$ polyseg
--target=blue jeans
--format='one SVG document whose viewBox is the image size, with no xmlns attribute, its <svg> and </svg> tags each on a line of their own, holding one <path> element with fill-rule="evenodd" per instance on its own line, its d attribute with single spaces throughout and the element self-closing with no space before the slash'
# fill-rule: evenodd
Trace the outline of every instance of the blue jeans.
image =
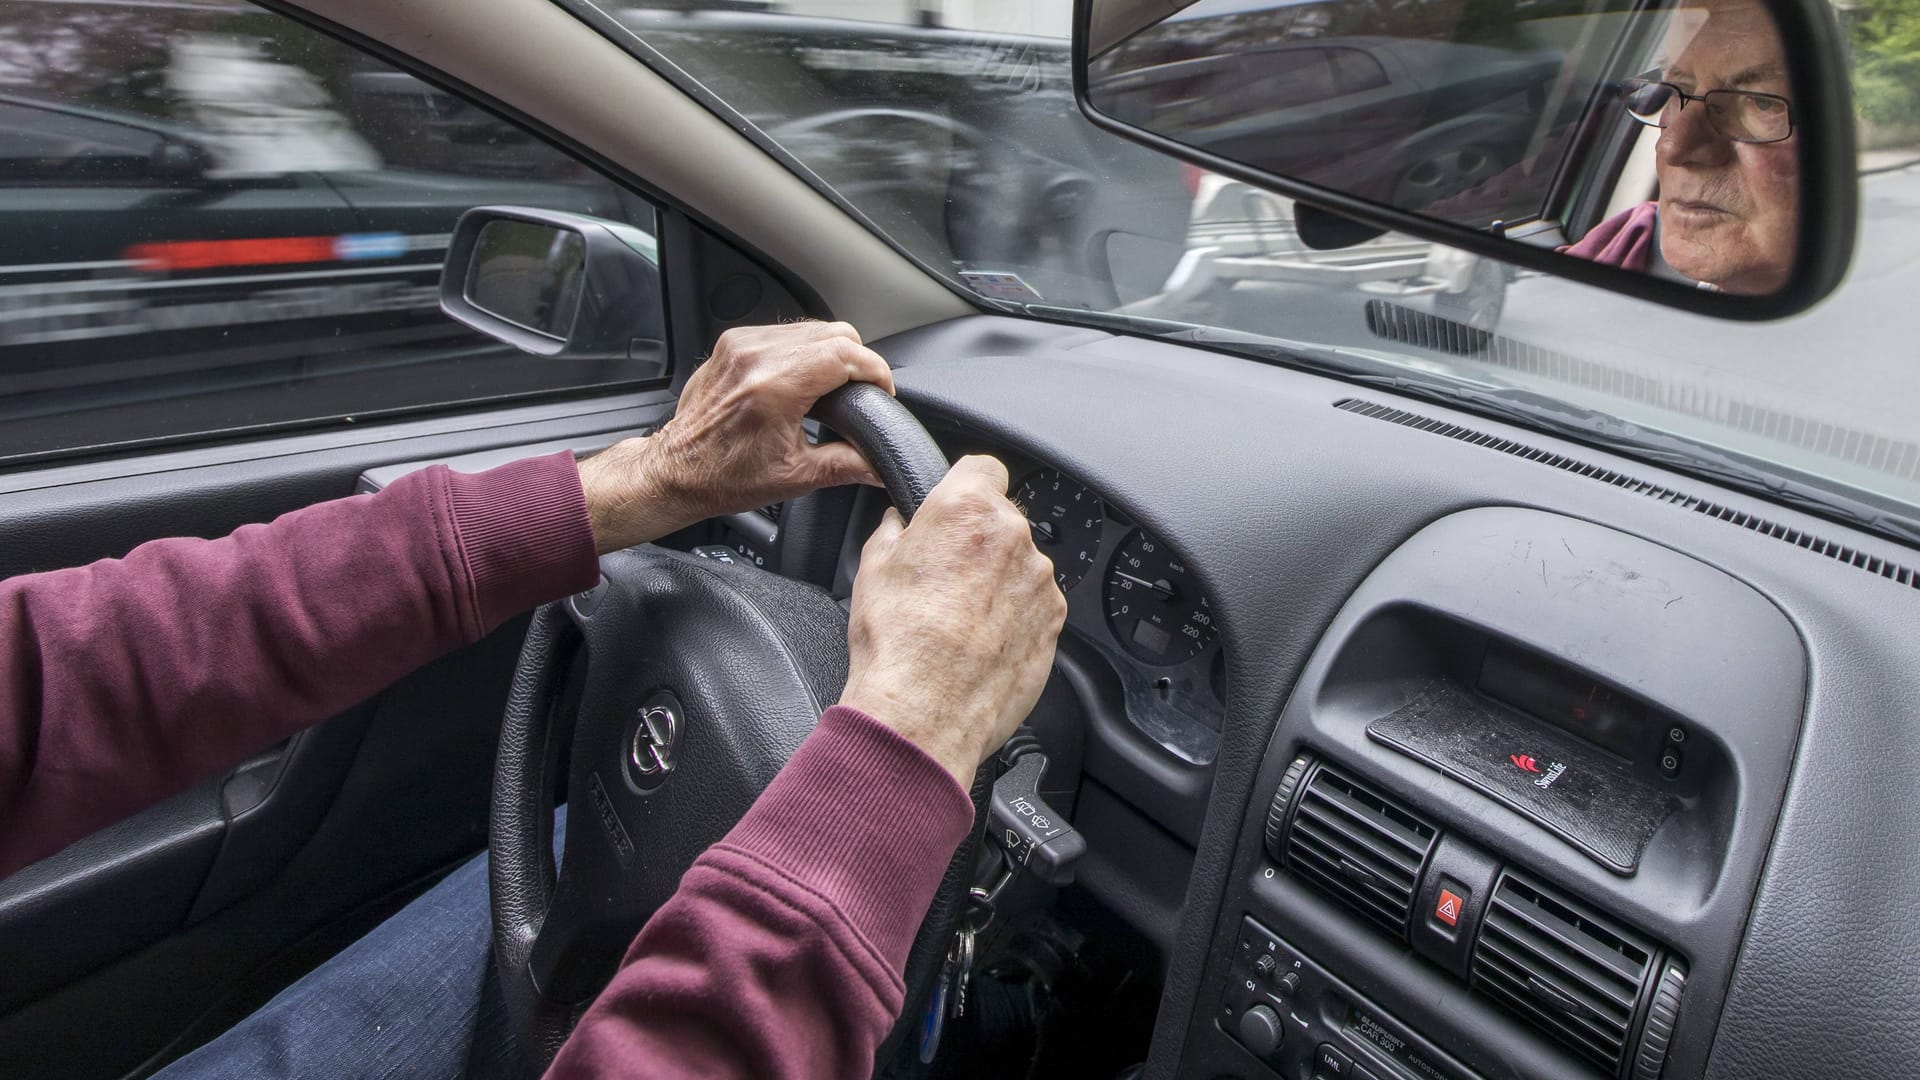
<svg viewBox="0 0 1920 1080">
<path fill-rule="evenodd" d="M 155 1080 L 199 1080 L 288 1077 L 444 1080 L 463 1077 L 492 1080 L 523 1075 L 525 1070 L 511 1033 L 492 961 L 487 860 L 484 854 L 467 862 L 372 931 L 307 974 L 234 1027 L 158 1072 Z M 565 807 L 557 811 L 554 832 L 557 857 L 564 832 Z"/>
</svg>

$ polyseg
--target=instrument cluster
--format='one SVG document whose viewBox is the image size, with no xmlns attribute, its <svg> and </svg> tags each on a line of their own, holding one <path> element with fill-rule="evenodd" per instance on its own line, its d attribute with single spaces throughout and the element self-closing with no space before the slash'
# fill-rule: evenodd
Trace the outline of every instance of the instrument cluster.
<svg viewBox="0 0 1920 1080">
<path fill-rule="evenodd" d="M 1056 468 L 1041 465 L 1018 472 L 1009 495 L 1028 517 L 1036 546 L 1054 565 L 1056 581 L 1069 600 L 1068 629 L 1104 655 L 1120 677 L 1128 718 L 1168 751 L 1197 764 L 1213 760 L 1224 712 L 1225 661 L 1209 600 L 1179 554 L 1081 483 Z"/>
</svg>

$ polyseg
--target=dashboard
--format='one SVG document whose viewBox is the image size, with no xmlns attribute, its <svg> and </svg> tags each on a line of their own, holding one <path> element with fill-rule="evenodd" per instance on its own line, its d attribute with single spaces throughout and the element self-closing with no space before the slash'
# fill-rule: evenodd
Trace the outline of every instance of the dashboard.
<svg viewBox="0 0 1920 1080">
<path fill-rule="evenodd" d="M 1600 525 L 1530 509 L 1482 507 L 1454 512 L 1419 531 L 1370 572 L 1327 630 L 1275 728 L 1255 784 L 1256 798 L 1236 851 L 1226 919 L 1217 935 L 1211 1034 L 1230 1037 L 1206 1068 L 1228 1069 L 1249 1054 L 1283 1077 L 1661 1076 L 1673 1056 L 1677 1076 L 1698 1072 L 1697 1046 L 1675 1041 L 1680 1006 L 1709 1007 L 1729 971 L 1741 909 L 1727 906 L 1756 881 L 1764 846 L 1742 819 L 1776 812 L 1804 697 L 1806 655 L 1793 628 L 1765 598 L 1702 562 Z M 1207 766 L 1217 753 L 1225 713 L 1227 657 L 1199 579 L 1170 545 L 1066 472 L 1009 449 L 948 433 L 949 453 L 992 452 L 1011 466 L 1012 490 L 1069 601 L 1065 654 L 1090 660 L 1120 688 L 1119 707 L 1137 735 L 1184 765 Z M 1403 948 L 1443 997 L 1473 991 L 1508 1012 L 1507 1022 L 1439 1037 L 1376 1004 L 1378 975 L 1396 964 L 1380 945 Z M 1552 848 L 1571 850 L 1624 885 L 1621 901 L 1596 904 L 1535 874 Z M 1500 806 L 1556 840 L 1510 859 L 1511 838 L 1462 808 L 1472 793 Z M 1468 1064 L 1498 1059 L 1510 1072 Z"/>
<path fill-rule="evenodd" d="M 1862 956 L 1858 940 L 1904 946 L 1920 916 L 1908 869 L 1920 825 L 1914 801 L 1859 779 L 1920 765 L 1906 728 L 1920 700 L 1916 554 L 1868 536 L 1602 450 L 1274 366 L 1080 328 L 979 316 L 880 341 L 905 400 L 951 451 L 998 453 L 1070 600 L 1058 679 L 1083 739 L 1075 820 L 1090 844 L 1081 880 L 1158 948 L 1165 975 L 1147 1075 L 1258 1078 L 1772 1077 L 1910 1073 L 1912 965 Z M 839 555 L 841 581 L 865 527 L 858 514 Z"/>
<path fill-rule="evenodd" d="M 1288 369 L 1100 331 L 978 316 L 878 341 L 906 401 L 950 454 L 996 454 L 1070 603 L 1052 680 L 1031 721 L 1053 761 L 1040 792 L 1087 840 L 1073 893 L 1091 897 L 1149 946 L 1160 977 L 1146 1076 L 1256 1080 L 1639 1080 L 1911 1075 L 1920 1053 L 1913 927 L 1920 926 L 1920 802 L 1909 795 L 1920 766 L 1920 552 L 1593 447 Z M 836 489 L 719 522 L 715 548 L 846 595 L 884 498 L 868 490 Z"/>
</svg>

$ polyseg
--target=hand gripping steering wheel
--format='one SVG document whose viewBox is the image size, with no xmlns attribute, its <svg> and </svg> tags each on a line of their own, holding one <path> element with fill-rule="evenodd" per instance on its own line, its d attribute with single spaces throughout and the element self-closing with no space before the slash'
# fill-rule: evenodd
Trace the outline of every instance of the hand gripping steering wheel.
<svg viewBox="0 0 1920 1080">
<path fill-rule="evenodd" d="M 644 545 L 602 557 L 602 582 L 592 590 L 538 609 L 524 641 L 502 726 L 491 798 L 489 842 L 493 950 L 507 1009 L 527 1065 L 544 1069 L 592 998 L 605 986 L 641 925 L 670 896 L 697 856 L 731 829 L 810 732 L 824 707 L 837 701 L 848 673 L 847 615 L 825 591 L 771 574 Z M 859 449 L 883 481 L 894 506 L 908 519 L 948 470 L 946 458 L 918 421 L 883 389 L 854 382 L 823 397 L 812 413 Z M 967 895 L 993 778 L 988 765 L 971 786 L 977 821 L 971 840 L 956 851 L 908 957 L 906 1009 L 875 1060 L 882 1068 L 908 1045 Z M 563 769 L 570 808 L 559 874 L 552 855 L 552 807 Z"/>
</svg>

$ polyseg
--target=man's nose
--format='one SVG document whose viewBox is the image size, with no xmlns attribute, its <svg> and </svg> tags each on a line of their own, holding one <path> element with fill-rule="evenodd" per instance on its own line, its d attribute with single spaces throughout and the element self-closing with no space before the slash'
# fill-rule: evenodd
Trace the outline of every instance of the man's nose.
<svg viewBox="0 0 1920 1080">
<path fill-rule="evenodd" d="M 1656 154 L 1665 164 L 1708 166 L 1724 164 L 1733 158 L 1732 141 L 1715 131 L 1710 122 L 1707 102 L 1702 101 L 1685 102 L 1685 108 L 1673 108 L 1667 113 L 1664 126 L 1656 144 Z"/>
</svg>

